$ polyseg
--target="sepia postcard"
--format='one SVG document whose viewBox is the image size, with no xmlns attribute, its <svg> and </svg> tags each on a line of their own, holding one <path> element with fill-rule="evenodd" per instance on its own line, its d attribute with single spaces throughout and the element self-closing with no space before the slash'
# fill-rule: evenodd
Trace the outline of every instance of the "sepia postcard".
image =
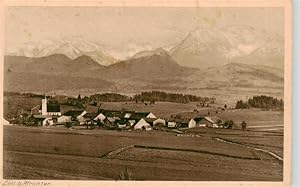
<svg viewBox="0 0 300 187">
<path fill-rule="evenodd" d="M 292 3 L 288 0 L 217 0 L 213 1 L 203 0 L 179 1 L 157 0 L 133 1 L 127 0 L 57 1 L 53 0 L 35 1 L 6 0 L 1 2 L 1 84 L 1 153 L 1 185 L 6 187 L 15 186 L 21 187 L 80 186 L 270 186 L 289 186 L 291 178 L 291 71 L 292 63 L 291 14 Z"/>
</svg>

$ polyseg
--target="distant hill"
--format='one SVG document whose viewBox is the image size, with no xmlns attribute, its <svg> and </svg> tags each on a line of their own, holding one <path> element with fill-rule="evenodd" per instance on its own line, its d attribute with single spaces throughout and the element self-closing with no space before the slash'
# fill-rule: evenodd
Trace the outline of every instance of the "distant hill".
<svg viewBox="0 0 300 187">
<path fill-rule="evenodd" d="M 199 69 L 186 67 L 178 64 L 168 52 L 161 50 L 142 52 L 133 58 L 107 66 L 100 65 L 88 56 L 81 56 L 72 60 L 64 55 L 52 55 L 45 57 L 36 58 L 5 56 L 4 71 L 5 82 L 4 87 L 5 91 L 23 91 L 40 92 L 60 90 L 67 90 L 78 94 L 78 90 L 85 90 L 91 94 L 97 92 L 138 93 L 142 91 L 159 90 L 180 93 L 200 93 L 206 89 L 218 89 L 222 88 L 230 90 L 235 90 L 241 88 L 245 90 L 251 90 L 255 92 L 261 88 L 266 89 L 270 88 L 270 92 L 283 93 L 283 70 L 280 68 L 273 68 L 269 66 L 257 65 L 252 65 L 244 63 L 229 63 L 222 65 Z"/>
<path fill-rule="evenodd" d="M 152 52 L 154 53 L 148 52 L 145 54 L 138 54 L 133 58 L 108 66 L 105 72 L 106 72 L 108 76 L 112 76 L 122 78 L 146 80 L 150 81 L 163 78 L 169 78 L 186 76 L 194 71 L 194 69 L 181 66 L 165 51 L 160 51 L 160 53 Z"/>
<path fill-rule="evenodd" d="M 206 69 L 202 71 L 199 71 L 191 76 L 188 80 L 195 82 L 199 82 L 193 85 L 201 86 L 209 88 L 250 88 L 248 89 L 255 88 L 272 88 L 283 89 L 284 81 L 283 70 L 279 68 L 270 68 L 272 67 L 258 65 L 254 66 L 248 64 L 235 63 L 231 63 L 223 65 L 216 67 L 211 67 Z"/>
<path fill-rule="evenodd" d="M 76 76 L 80 76 L 89 75 L 91 74 L 86 74 L 88 70 L 96 71 L 103 68 L 105 66 L 100 65 L 88 56 L 82 56 L 78 57 L 73 60 L 64 55 L 59 54 L 56 54 L 45 57 L 32 58 L 28 57 L 10 56 L 5 56 L 5 60 L 4 67 L 5 71 L 16 72 L 30 73 L 48 75 L 53 75 Z"/>
<path fill-rule="evenodd" d="M 183 67 L 179 65 L 166 53 L 159 55 L 155 54 L 119 62 L 109 66 L 104 66 L 100 65 L 88 56 L 82 56 L 78 57 L 73 60 L 64 55 L 58 54 L 52 55 L 45 57 L 34 58 L 13 56 L 6 56 L 4 65 L 5 73 L 5 89 L 8 91 L 20 91 L 27 90 L 35 91 L 56 90 L 86 88 L 86 89 L 99 88 L 102 90 L 122 91 L 124 89 L 145 89 L 149 86 L 153 87 L 159 85 L 165 88 L 172 87 L 171 83 L 173 84 L 178 83 L 178 80 L 196 70 L 189 68 Z"/>
</svg>

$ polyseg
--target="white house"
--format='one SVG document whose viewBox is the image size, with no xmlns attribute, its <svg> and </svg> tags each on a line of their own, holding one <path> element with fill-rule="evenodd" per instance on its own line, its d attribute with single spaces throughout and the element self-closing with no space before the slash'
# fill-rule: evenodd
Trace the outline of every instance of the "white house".
<svg viewBox="0 0 300 187">
<path fill-rule="evenodd" d="M 132 126 L 134 125 L 136 121 L 134 120 L 128 120 L 128 121 L 131 127 Z"/>
<path fill-rule="evenodd" d="M 52 118 L 50 117 L 45 118 L 42 122 L 42 126 L 50 126 L 54 125 L 54 122 Z"/>
<path fill-rule="evenodd" d="M 173 128 L 176 127 L 176 122 L 170 122 L 172 121 L 168 122 L 168 126 L 169 128 Z"/>
<path fill-rule="evenodd" d="M 163 124 L 161 125 L 166 126 L 166 121 L 163 119 L 159 118 L 153 121 L 153 126 L 158 126 L 156 125 Z"/>
<path fill-rule="evenodd" d="M 140 119 L 134 127 L 135 130 L 152 130 L 151 125 L 143 118 L 141 119 Z"/>
<path fill-rule="evenodd" d="M 105 120 L 106 116 L 103 114 L 101 113 L 97 115 L 94 119 L 95 121 L 99 121 L 103 122 Z"/>
<path fill-rule="evenodd" d="M 150 112 L 146 117 L 147 118 L 157 118 L 154 114 Z"/>
<path fill-rule="evenodd" d="M 196 121 L 193 119 L 191 119 L 188 124 L 188 128 L 192 128 L 196 127 Z"/>
<path fill-rule="evenodd" d="M 61 115 L 63 116 L 58 117 L 57 120 L 58 123 L 63 123 L 70 122 L 73 120 L 71 118 L 73 117 L 69 116 Z"/>
</svg>

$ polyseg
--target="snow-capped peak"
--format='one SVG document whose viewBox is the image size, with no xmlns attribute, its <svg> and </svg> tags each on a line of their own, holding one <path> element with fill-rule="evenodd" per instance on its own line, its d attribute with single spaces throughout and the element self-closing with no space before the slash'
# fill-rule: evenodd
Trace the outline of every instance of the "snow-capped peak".
<svg viewBox="0 0 300 187">
<path fill-rule="evenodd" d="M 39 57 L 48 56 L 54 54 L 63 54 L 67 56 L 72 59 L 74 59 L 82 55 L 86 55 L 89 56 L 100 64 L 103 65 L 109 65 L 115 63 L 117 59 L 115 59 L 110 55 L 99 45 L 95 43 L 87 41 L 80 37 L 67 37 L 69 38 L 64 38 L 60 40 L 48 40 L 36 42 L 29 42 L 16 47 L 15 49 L 7 49 L 6 53 L 9 55 L 21 56 L 32 57 Z"/>
</svg>

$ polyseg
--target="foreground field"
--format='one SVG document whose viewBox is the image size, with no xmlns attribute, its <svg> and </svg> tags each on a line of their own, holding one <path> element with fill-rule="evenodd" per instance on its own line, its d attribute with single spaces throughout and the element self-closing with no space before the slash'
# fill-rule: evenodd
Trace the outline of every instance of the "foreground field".
<svg viewBox="0 0 300 187">
<path fill-rule="evenodd" d="M 283 164 L 281 160 L 283 153 L 282 143 L 284 138 L 281 133 L 253 132 L 244 132 L 239 130 L 211 129 L 194 129 L 181 135 L 157 131 L 149 132 L 129 132 L 98 130 L 79 130 L 32 128 L 12 126 L 4 128 L 4 178 L 9 179 L 86 179 L 109 180 L 127 179 L 142 180 L 237 180 L 282 181 Z M 256 148 L 275 153 L 279 158 L 272 156 L 266 152 L 257 151 Z M 239 144 L 229 143 L 229 141 L 241 143 Z M 127 177 L 123 178 L 125 172 Z"/>
</svg>

